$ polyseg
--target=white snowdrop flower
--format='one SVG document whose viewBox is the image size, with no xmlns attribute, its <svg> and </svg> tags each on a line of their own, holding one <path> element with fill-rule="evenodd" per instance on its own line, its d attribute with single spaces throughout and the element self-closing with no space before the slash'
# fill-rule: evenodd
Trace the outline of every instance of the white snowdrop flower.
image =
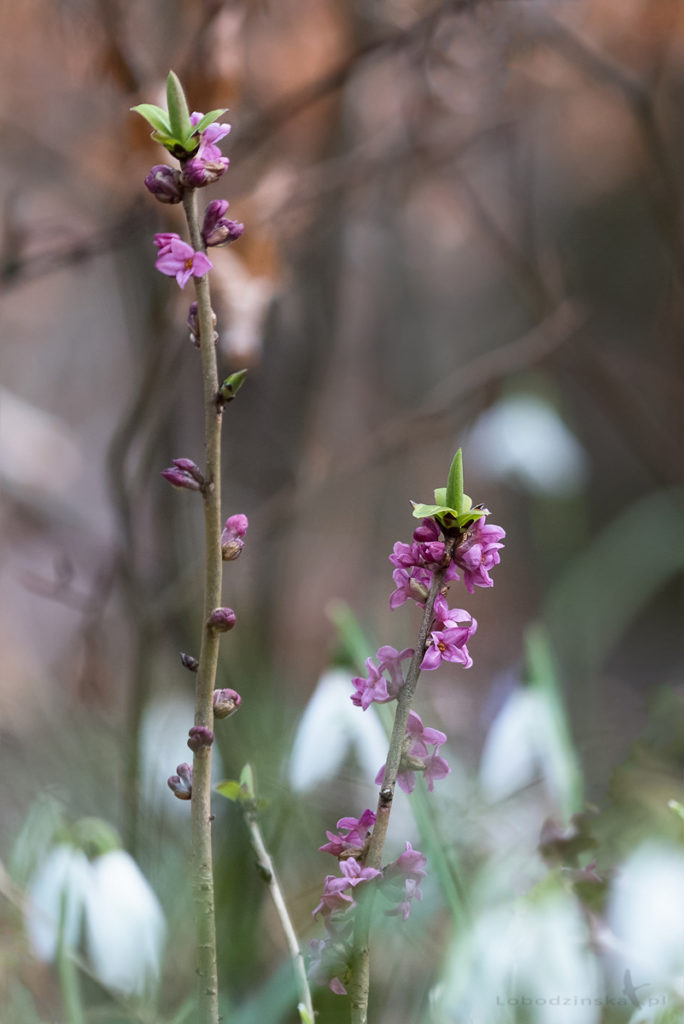
<svg viewBox="0 0 684 1024">
<path fill-rule="evenodd" d="M 60 920 L 64 906 L 63 937 L 67 948 L 78 950 L 84 933 L 87 958 L 94 972 L 106 987 L 128 994 L 142 994 L 156 982 L 159 976 L 166 928 L 163 913 L 157 898 L 133 859 L 124 850 L 112 850 L 90 861 L 82 850 L 71 846 L 61 845 L 51 850 L 38 868 L 29 884 L 27 894 L 26 926 L 32 950 L 39 959 L 50 962 L 56 957 L 59 938 Z"/>
<path fill-rule="evenodd" d="M 95 859 L 91 864 L 91 879 L 85 905 L 86 943 L 89 959 L 97 975 L 107 987 L 128 994 L 142 994 L 158 980 L 166 930 L 163 912 L 156 896 L 135 862 L 124 850 L 113 850 Z"/>
<path fill-rule="evenodd" d="M 628 969 L 635 985 L 641 983 L 650 985 L 642 994 L 654 994 L 658 986 L 682 988 L 684 973 L 684 857 L 680 850 L 650 839 L 641 845 L 628 857 L 614 881 L 608 908 L 608 923 L 617 941 L 616 945 L 620 954 L 614 965 L 617 978 L 622 978 Z"/>
<path fill-rule="evenodd" d="M 576 781 L 576 767 L 569 753 L 566 738 L 560 728 L 555 710 L 546 694 L 537 690 L 518 688 L 511 693 L 491 725 L 482 752 L 479 774 L 480 783 L 486 799 L 492 802 L 506 799 L 541 777 L 548 792 L 563 810 L 571 805 Z"/>
<path fill-rule="evenodd" d="M 603 988 L 597 962 L 589 950 L 587 926 L 576 902 L 562 888 L 537 893 L 524 904 L 483 910 L 467 933 L 457 939 L 447 960 L 441 988 L 443 1019 L 451 1023 L 491 1024 L 494 1019 L 502 1024 L 512 1024 L 521 1018 L 521 1009 L 528 1024 L 598 1024 Z"/>
<path fill-rule="evenodd" d="M 46 962 L 52 962 L 56 955 L 59 938 L 60 921 L 63 913 L 63 936 L 65 945 L 70 948 L 77 948 L 79 944 L 83 909 L 90 882 L 90 864 L 84 852 L 69 845 L 60 845 L 53 848 L 37 869 L 28 885 L 25 922 L 31 948 L 36 957 Z"/>
<path fill-rule="evenodd" d="M 373 779 L 387 757 L 387 737 L 373 707 L 364 712 L 351 703 L 352 688 L 349 674 L 339 669 L 332 669 L 323 673 L 303 714 L 294 740 L 289 769 L 289 780 L 294 790 L 301 791 L 308 790 L 325 781 L 335 778 L 350 748 L 353 748 L 365 776 Z"/>
<path fill-rule="evenodd" d="M 588 476 L 588 460 L 585 451 L 551 405 L 531 393 L 506 396 L 481 415 L 475 423 L 469 436 L 468 451 L 471 461 L 479 467 L 483 473 L 495 479 L 515 479 L 524 487 L 533 493 L 567 496 L 580 490 Z"/>
</svg>

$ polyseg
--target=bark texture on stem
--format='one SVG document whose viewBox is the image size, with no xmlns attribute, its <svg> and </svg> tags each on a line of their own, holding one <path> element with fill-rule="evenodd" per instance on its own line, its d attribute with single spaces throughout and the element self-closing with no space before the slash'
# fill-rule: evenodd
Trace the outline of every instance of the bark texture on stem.
<svg viewBox="0 0 684 1024">
<path fill-rule="evenodd" d="M 222 587 L 220 459 L 221 453 L 221 410 L 216 401 L 219 384 L 209 285 L 207 275 L 195 279 L 203 388 L 205 436 L 205 486 L 203 492 L 205 524 L 205 556 L 203 626 L 195 693 L 195 725 L 213 728 L 213 702 L 220 637 L 206 626 L 211 610 L 221 605 Z M 193 894 L 195 907 L 198 989 L 198 1024 L 218 1024 L 218 990 L 211 822 L 211 747 L 203 747 L 194 754 L 192 803 Z M 205 249 L 201 237 L 196 193 L 195 189 L 186 191 L 183 202 L 193 249 L 199 251 Z"/>
<path fill-rule="evenodd" d="M 364 861 L 365 866 L 381 870 L 383 852 L 401 759 L 408 720 L 412 707 L 428 636 L 433 619 L 434 603 L 444 583 L 444 577 L 456 542 L 455 538 L 448 538 L 443 565 L 435 574 L 426 602 L 423 618 L 405 682 L 399 693 L 384 775 L 379 794 L 376 812 L 376 819 L 367 854 Z M 369 935 L 372 907 L 374 900 L 374 890 L 370 886 L 362 895 L 357 908 L 354 935 L 354 953 L 352 965 L 352 978 L 349 988 L 352 1024 L 367 1024 L 370 978 Z"/>
</svg>

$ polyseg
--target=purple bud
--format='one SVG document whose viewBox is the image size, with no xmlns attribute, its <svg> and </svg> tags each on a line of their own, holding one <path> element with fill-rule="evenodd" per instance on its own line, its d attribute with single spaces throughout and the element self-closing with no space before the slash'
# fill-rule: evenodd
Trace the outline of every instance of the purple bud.
<svg viewBox="0 0 684 1024">
<path fill-rule="evenodd" d="M 176 467 L 171 467 L 162 471 L 161 475 L 170 483 L 175 487 L 182 489 L 188 489 L 198 491 L 201 489 L 201 484 L 188 473 Z"/>
<path fill-rule="evenodd" d="M 236 618 L 234 611 L 227 607 L 221 607 L 213 610 L 208 620 L 207 625 L 214 633 L 223 633 L 230 630 L 235 626 Z"/>
<path fill-rule="evenodd" d="M 186 458 L 178 458 L 173 460 L 173 465 L 177 468 L 190 474 L 198 483 L 203 484 L 204 482 L 204 477 L 200 469 L 194 461 Z"/>
<path fill-rule="evenodd" d="M 175 487 L 193 490 L 200 490 L 204 484 L 204 477 L 200 469 L 192 460 L 184 458 L 173 459 L 173 466 L 164 470 L 161 475 L 171 483 Z"/>
<path fill-rule="evenodd" d="M 181 183 L 186 186 L 194 188 L 204 187 L 215 182 L 227 171 L 229 164 L 229 158 L 223 157 L 213 160 L 205 160 L 195 157 L 184 164 L 181 174 Z"/>
<path fill-rule="evenodd" d="M 244 230 L 244 225 L 236 221 L 229 219 L 224 216 L 229 204 L 227 200 L 214 200 L 206 207 L 202 229 L 202 238 L 207 246 L 223 246 L 235 241 L 241 236 Z"/>
<path fill-rule="evenodd" d="M 234 689 L 227 688 L 214 690 L 213 697 L 214 714 L 216 718 L 222 719 L 230 716 L 238 710 L 241 704 L 241 696 Z"/>
<path fill-rule="evenodd" d="M 204 747 L 211 747 L 214 740 L 214 735 L 211 729 L 203 726 L 194 726 L 189 731 L 189 737 L 187 743 L 188 747 L 195 753 Z"/>
<path fill-rule="evenodd" d="M 180 652 L 180 657 L 182 665 L 191 672 L 197 672 L 199 665 L 199 661 L 194 657 L 184 652 Z"/>
<path fill-rule="evenodd" d="M 244 537 L 248 528 L 248 520 L 246 515 L 242 514 L 236 514 L 227 518 L 221 537 L 222 560 L 227 561 L 234 560 L 238 558 L 244 545 Z"/>
<path fill-rule="evenodd" d="M 200 331 L 198 313 L 198 305 L 196 301 L 193 301 L 190 306 L 188 316 L 186 321 L 190 331 L 190 339 L 196 348 L 200 348 Z M 217 322 L 217 318 L 215 313 L 212 309 L 211 313 L 212 321 L 212 325 L 215 329 Z M 213 338 L 215 345 L 218 340 L 218 334 L 214 329 L 214 336 Z"/>
<path fill-rule="evenodd" d="M 190 800 L 192 795 L 193 769 L 188 763 L 183 763 L 177 766 L 177 774 L 168 778 L 167 784 L 173 793 L 178 799 L 185 800 Z"/>
<path fill-rule="evenodd" d="M 184 189 L 181 180 L 181 176 L 179 171 L 167 165 L 154 165 L 145 179 L 145 185 L 158 201 L 168 204 L 176 204 L 182 201 Z"/>
</svg>

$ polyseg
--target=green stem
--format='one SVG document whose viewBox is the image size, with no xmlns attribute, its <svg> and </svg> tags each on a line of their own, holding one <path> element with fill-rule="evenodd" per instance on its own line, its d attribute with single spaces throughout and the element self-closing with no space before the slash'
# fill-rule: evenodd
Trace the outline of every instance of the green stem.
<svg viewBox="0 0 684 1024">
<path fill-rule="evenodd" d="M 435 573 L 427 599 L 423 618 L 405 682 L 399 693 L 384 775 L 379 794 L 375 822 L 367 854 L 364 860 L 365 866 L 381 870 L 382 858 L 396 784 L 402 758 L 407 723 L 414 699 L 422 662 L 433 617 L 434 603 L 443 585 L 445 575 L 456 540 L 451 537 L 447 542 L 443 567 Z M 367 1024 L 370 975 L 369 937 L 374 890 L 370 887 L 359 901 L 355 925 L 352 976 L 349 988 L 352 1024 Z"/>
<path fill-rule="evenodd" d="M 205 556 L 203 626 L 195 693 L 195 725 L 214 729 L 213 700 L 219 649 L 219 635 L 206 626 L 213 609 L 221 606 L 222 587 L 220 458 L 221 452 L 221 410 L 216 401 L 219 385 L 209 283 L 205 275 L 195 279 L 198 315 L 205 426 L 205 486 L 203 491 L 205 523 Z M 218 1024 L 218 990 L 211 824 L 211 747 L 203 747 L 195 753 L 193 763 L 192 821 L 193 885 L 196 925 L 198 992 L 198 1009 L 197 1024 Z M 201 237 L 196 190 L 186 191 L 183 202 L 192 246 L 195 251 L 205 250 Z"/>
<path fill-rule="evenodd" d="M 314 1019 L 313 1005 L 304 960 L 273 864 L 264 842 L 259 825 L 256 811 L 248 806 L 244 806 L 244 815 L 252 846 L 257 859 L 257 866 L 268 887 L 283 930 L 293 964 L 299 998 L 312 1020 Z"/>
<path fill-rule="evenodd" d="M 65 930 L 67 899 L 66 889 L 62 893 L 61 900 L 57 950 L 57 962 L 60 985 L 66 1018 L 69 1024 L 85 1024 L 85 1018 L 81 998 L 77 968 L 74 962 L 72 952 L 68 947 L 65 940 Z"/>
</svg>

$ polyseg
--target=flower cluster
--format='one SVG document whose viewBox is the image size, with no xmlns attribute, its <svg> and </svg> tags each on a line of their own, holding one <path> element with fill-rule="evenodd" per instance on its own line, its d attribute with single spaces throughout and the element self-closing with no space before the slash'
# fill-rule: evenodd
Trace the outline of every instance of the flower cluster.
<svg viewBox="0 0 684 1024">
<path fill-rule="evenodd" d="M 464 608 L 450 607 L 446 596 L 449 583 L 462 581 L 469 594 L 477 587 L 492 587 L 491 569 L 499 563 L 505 530 L 486 523 L 487 509 L 472 509 L 455 480 L 461 457 L 459 451 L 452 464 L 449 489 L 436 493 L 437 506 L 423 506 L 413 514 L 424 515 L 409 544 L 397 542 L 390 557 L 395 588 L 390 597 L 390 609 L 396 609 L 409 600 L 426 609 L 420 648 L 399 650 L 385 645 L 366 661 L 366 676 L 353 677 L 351 703 L 365 711 L 374 703 L 386 703 L 398 699 L 410 675 L 414 687 L 420 670 L 433 671 L 448 662 L 470 668 L 473 662 L 467 646 L 478 624 Z M 381 870 L 365 865 L 376 824 L 376 814 L 366 809 L 360 818 L 344 817 L 337 822 L 338 832 L 326 832 L 328 842 L 319 849 L 338 858 L 341 874 L 326 876 L 322 897 L 312 916 L 322 918 L 327 937 L 311 942 L 310 978 L 316 983 L 328 985 L 335 993 L 344 994 L 350 973 L 352 916 L 359 888 L 372 883 L 394 905 L 387 913 L 408 918 L 413 900 L 421 898 L 420 884 L 425 874 L 426 857 L 407 842 L 404 853 Z M 399 787 L 407 793 L 414 791 L 417 773 L 423 774 L 429 791 L 451 771 L 440 751 L 447 738 L 442 731 L 424 725 L 416 711 L 409 710 L 396 780 Z M 381 767 L 374 781 L 384 787 L 386 765 Z M 445 504 L 442 494 L 455 499 Z M 411 660 L 406 675 L 402 664 Z M 427 517 L 421 509 L 434 511 Z"/>
<path fill-rule="evenodd" d="M 426 860 L 423 854 L 413 849 L 407 841 L 405 851 L 393 862 L 381 870 L 362 865 L 376 816 L 370 809 L 366 809 L 360 818 L 344 817 L 336 823 L 340 833 L 327 832 L 328 842 L 319 849 L 338 857 L 341 875 L 326 875 L 322 896 L 313 913 L 314 918 L 320 916 L 326 929 L 326 938 L 311 941 L 310 977 L 316 984 L 327 984 L 335 994 L 346 994 L 345 982 L 349 973 L 353 920 L 350 912 L 356 905 L 356 893 L 367 884 L 372 882 L 392 905 L 386 914 L 401 915 L 404 920 L 409 917 L 411 900 L 421 899 L 420 882 L 425 875 L 424 867 Z"/>
<path fill-rule="evenodd" d="M 189 138 L 186 147 L 171 151 L 179 153 L 180 169 L 164 164 L 154 165 L 145 179 L 145 186 L 157 200 L 165 204 L 181 203 L 189 190 L 201 188 L 213 183 L 227 171 L 230 160 L 223 156 L 217 144 L 229 133 L 231 125 L 215 121 L 201 128 L 209 115 L 194 111 L 189 117 Z M 212 200 L 206 208 L 201 229 L 202 248 L 196 250 L 176 233 L 167 232 L 155 234 L 154 242 L 158 249 L 155 266 L 161 273 L 175 278 L 180 288 L 184 288 L 191 276 L 199 278 L 205 275 L 213 266 L 205 251 L 207 247 L 226 245 L 237 240 L 243 233 L 244 225 L 225 216 L 229 206 L 228 199 Z"/>
</svg>

